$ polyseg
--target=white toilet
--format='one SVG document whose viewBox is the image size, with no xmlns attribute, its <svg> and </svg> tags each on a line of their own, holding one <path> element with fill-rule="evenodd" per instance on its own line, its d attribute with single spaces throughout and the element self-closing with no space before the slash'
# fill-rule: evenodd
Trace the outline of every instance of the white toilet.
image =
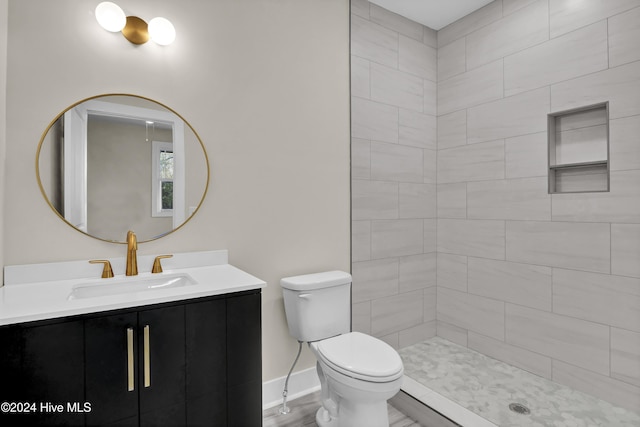
<svg viewBox="0 0 640 427">
<path fill-rule="evenodd" d="M 322 404 L 316 415 L 316 422 L 321 427 L 389 427 L 387 401 L 399 391 L 402 383 L 403 365 L 400 356 L 392 347 L 377 338 L 358 332 L 350 332 L 351 316 L 351 275 L 341 271 L 326 272 L 285 278 L 281 280 L 287 321 L 291 335 L 299 341 L 307 342 L 317 359 L 317 369 L 321 384 Z"/>
</svg>

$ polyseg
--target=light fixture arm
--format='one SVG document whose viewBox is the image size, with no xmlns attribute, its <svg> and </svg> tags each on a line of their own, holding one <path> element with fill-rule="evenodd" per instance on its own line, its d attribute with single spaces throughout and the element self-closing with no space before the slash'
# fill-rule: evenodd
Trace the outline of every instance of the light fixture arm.
<svg viewBox="0 0 640 427">
<path fill-rule="evenodd" d="M 96 8 L 95 13 L 98 23 L 106 30 L 112 32 L 122 32 L 123 36 L 132 43 L 137 45 L 144 44 L 150 39 L 160 45 L 169 45 L 175 40 L 176 32 L 174 26 L 168 19 L 160 17 L 153 18 L 148 24 L 142 19 L 136 16 L 126 16 L 123 10 L 117 4 L 110 2 L 102 2 Z"/>
</svg>

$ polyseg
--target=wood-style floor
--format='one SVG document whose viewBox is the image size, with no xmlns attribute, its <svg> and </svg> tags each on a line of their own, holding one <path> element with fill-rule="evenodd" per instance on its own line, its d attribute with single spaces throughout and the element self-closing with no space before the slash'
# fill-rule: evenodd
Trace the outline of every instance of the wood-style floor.
<svg viewBox="0 0 640 427">
<path fill-rule="evenodd" d="M 315 420 L 315 415 L 317 410 L 320 406 L 320 392 L 317 392 L 291 401 L 286 404 L 292 411 L 286 415 L 279 414 L 280 405 L 263 412 L 263 427 L 317 427 Z M 388 405 L 389 419 L 390 427 L 420 427 L 420 425 L 391 405 Z"/>
</svg>

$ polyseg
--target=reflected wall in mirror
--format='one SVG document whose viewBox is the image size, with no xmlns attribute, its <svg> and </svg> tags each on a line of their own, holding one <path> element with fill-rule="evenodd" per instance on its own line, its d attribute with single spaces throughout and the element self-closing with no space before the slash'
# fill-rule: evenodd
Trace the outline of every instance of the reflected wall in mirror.
<svg viewBox="0 0 640 427">
<path fill-rule="evenodd" d="M 171 109 L 150 99 L 134 95 L 110 94 L 88 98 L 73 105 L 58 115 L 44 132 L 37 150 L 36 171 L 41 191 L 51 207 L 63 220 L 76 229 L 95 238 L 124 244 L 127 230 L 135 231 L 140 242 L 157 239 L 179 228 L 194 215 L 206 195 L 209 179 L 209 165 L 205 148 L 196 132 L 181 116 Z"/>
</svg>

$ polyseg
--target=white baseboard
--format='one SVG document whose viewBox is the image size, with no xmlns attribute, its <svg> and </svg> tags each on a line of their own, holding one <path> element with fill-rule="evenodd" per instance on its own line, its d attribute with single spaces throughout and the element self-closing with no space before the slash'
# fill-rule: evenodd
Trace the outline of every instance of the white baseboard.
<svg viewBox="0 0 640 427">
<path fill-rule="evenodd" d="M 288 385 L 287 401 L 312 393 L 320 389 L 320 384 L 316 369 L 317 368 L 313 367 L 304 370 L 292 373 Z M 284 388 L 286 376 L 263 382 L 263 410 L 282 404 L 283 399 L 282 395 Z"/>
</svg>

